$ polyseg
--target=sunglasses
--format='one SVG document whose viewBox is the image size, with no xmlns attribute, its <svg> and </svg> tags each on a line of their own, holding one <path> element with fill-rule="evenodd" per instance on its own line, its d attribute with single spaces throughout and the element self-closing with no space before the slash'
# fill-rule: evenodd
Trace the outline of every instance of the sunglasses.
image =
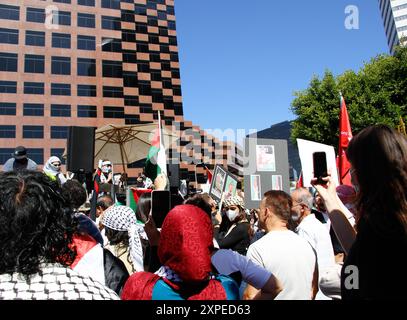
<svg viewBox="0 0 407 320">
<path fill-rule="evenodd" d="M 59 163 L 52 163 L 52 165 L 58 167 L 62 165 Z"/>
</svg>

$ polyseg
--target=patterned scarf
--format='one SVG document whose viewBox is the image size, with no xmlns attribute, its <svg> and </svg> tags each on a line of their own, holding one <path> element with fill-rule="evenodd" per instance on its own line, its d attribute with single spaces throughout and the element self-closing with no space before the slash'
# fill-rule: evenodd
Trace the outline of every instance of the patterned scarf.
<svg viewBox="0 0 407 320">
<path fill-rule="evenodd" d="M 134 269 L 137 271 L 144 271 L 143 260 L 143 252 L 141 243 L 140 238 L 146 239 L 147 237 L 144 231 L 143 226 L 137 223 L 136 215 L 132 209 L 126 206 L 111 206 L 103 213 L 102 222 L 103 225 L 111 229 L 118 231 L 127 231 L 129 238 L 129 247 L 130 255 Z"/>
</svg>

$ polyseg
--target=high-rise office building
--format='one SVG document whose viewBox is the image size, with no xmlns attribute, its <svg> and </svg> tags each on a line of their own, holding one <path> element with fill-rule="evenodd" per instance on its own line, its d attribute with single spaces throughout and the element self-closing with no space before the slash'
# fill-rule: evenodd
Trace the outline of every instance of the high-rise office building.
<svg viewBox="0 0 407 320">
<path fill-rule="evenodd" d="M 384 27 L 389 47 L 391 54 L 393 54 L 396 46 L 401 44 L 402 45 L 407 44 L 405 37 L 407 37 L 407 0 L 378 0 L 384 24 Z"/>
<path fill-rule="evenodd" d="M 18 144 L 28 147 L 29 157 L 42 165 L 50 155 L 61 156 L 66 146 L 69 126 L 100 127 L 107 124 L 127 124 L 150 123 L 157 120 L 158 110 L 165 125 L 178 132 L 182 139 L 168 153 L 170 160 L 181 162 L 181 177 L 194 181 L 196 174 L 196 163 L 231 165 L 230 169 L 238 174 L 240 162 L 233 156 L 237 148 L 234 144 L 220 141 L 183 118 L 183 111 L 174 4 L 173 0 L 31 0 L 23 1 L 3 0 L 0 6 L 0 166 L 4 163 Z M 129 176 L 140 172 L 140 164 L 129 165 Z M 204 169 L 198 168 L 198 180 L 203 179 Z"/>
</svg>

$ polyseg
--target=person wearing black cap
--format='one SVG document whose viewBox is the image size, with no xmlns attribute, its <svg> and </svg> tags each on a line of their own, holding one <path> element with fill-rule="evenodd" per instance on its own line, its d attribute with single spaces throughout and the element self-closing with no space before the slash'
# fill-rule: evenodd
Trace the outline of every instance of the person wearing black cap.
<svg viewBox="0 0 407 320">
<path fill-rule="evenodd" d="M 3 171 L 6 172 L 10 171 L 31 170 L 37 170 L 37 163 L 27 157 L 27 152 L 26 148 L 22 146 L 17 146 L 19 147 L 16 147 L 13 154 L 12 155 L 13 157 L 7 160 L 3 166 Z"/>
</svg>

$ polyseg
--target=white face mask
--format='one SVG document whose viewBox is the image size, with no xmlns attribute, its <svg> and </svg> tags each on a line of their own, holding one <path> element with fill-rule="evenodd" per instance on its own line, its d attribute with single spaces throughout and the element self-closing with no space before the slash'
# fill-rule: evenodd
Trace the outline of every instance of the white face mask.
<svg viewBox="0 0 407 320">
<path fill-rule="evenodd" d="M 104 166 L 102 166 L 102 172 L 105 173 L 109 173 L 110 171 L 110 167 Z"/>
<path fill-rule="evenodd" d="M 232 222 L 235 220 L 239 213 L 239 211 L 237 208 L 236 210 L 232 211 L 234 210 L 228 210 L 226 214 L 227 214 L 228 219 Z"/>
</svg>

